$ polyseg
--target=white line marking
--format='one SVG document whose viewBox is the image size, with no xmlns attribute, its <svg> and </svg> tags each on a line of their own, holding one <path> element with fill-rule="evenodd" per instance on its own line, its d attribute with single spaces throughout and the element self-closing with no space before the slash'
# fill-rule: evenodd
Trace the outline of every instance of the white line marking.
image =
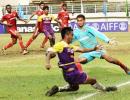
<svg viewBox="0 0 130 100">
<path fill-rule="evenodd" d="M 117 87 L 122 87 L 126 85 L 130 84 L 130 81 L 117 85 Z"/>
<path fill-rule="evenodd" d="M 92 93 L 85 96 L 82 96 L 75 100 L 85 100 L 98 94 L 103 93 L 101 92 L 94 92 L 96 93 Z M 126 85 L 130 84 L 130 81 L 123 83 L 116 86 L 116 87 L 120 88 L 118 87 L 122 87 Z"/>
</svg>

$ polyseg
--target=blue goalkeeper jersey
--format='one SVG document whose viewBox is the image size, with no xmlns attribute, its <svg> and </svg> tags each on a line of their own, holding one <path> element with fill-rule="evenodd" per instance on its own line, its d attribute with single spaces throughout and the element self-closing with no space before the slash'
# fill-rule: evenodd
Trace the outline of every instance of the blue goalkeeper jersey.
<svg viewBox="0 0 130 100">
<path fill-rule="evenodd" d="M 73 41 L 71 42 L 79 41 L 82 48 L 93 48 L 98 45 L 97 37 L 104 41 L 108 43 L 110 39 L 108 37 L 102 33 L 98 31 L 92 27 L 88 26 L 89 25 L 84 25 L 81 30 L 79 27 L 75 29 L 74 28 L 73 37 Z"/>
</svg>

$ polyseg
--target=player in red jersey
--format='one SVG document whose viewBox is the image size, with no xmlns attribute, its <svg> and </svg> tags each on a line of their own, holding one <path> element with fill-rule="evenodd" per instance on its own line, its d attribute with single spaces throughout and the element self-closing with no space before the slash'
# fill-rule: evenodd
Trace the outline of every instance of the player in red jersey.
<svg viewBox="0 0 130 100">
<path fill-rule="evenodd" d="M 11 34 L 12 41 L 6 45 L 2 48 L 2 53 L 5 54 L 5 52 L 4 51 L 9 48 L 13 46 L 13 45 L 17 43 L 17 38 L 19 40 L 19 44 L 22 50 L 22 54 L 27 54 L 28 53 L 27 50 L 26 50 L 24 45 L 23 44 L 22 37 L 18 31 L 17 30 L 16 19 L 18 19 L 26 23 L 26 21 L 20 18 L 17 13 L 16 11 L 12 11 L 12 6 L 10 5 L 6 5 L 7 14 L 3 16 L 0 22 L 0 24 L 2 24 L 6 26 L 6 29 L 9 34 Z"/>
<path fill-rule="evenodd" d="M 65 28 L 63 27 L 68 27 L 69 25 L 69 21 L 70 19 L 69 14 L 67 10 L 67 4 L 63 3 L 61 6 L 62 10 L 58 13 L 58 18 L 57 18 L 60 22 L 60 29 Z"/>
<path fill-rule="evenodd" d="M 31 37 L 26 44 L 26 48 L 28 48 L 32 42 L 36 39 L 40 32 L 41 34 L 42 30 L 41 32 L 42 23 L 37 21 L 33 35 Z M 32 18 L 33 16 L 37 15 L 39 19 L 39 15 L 40 16 L 44 14 L 43 7 L 47 5 L 46 4 L 42 2 L 41 1 L 39 5 L 40 9 L 38 11 L 34 12 L 30 18 L 29 17 L 28 23 Z M 48 39 L 49 38 L 45 37 L 41 46 L 43 49 L 45 44 L 48 40 Z"/>
</svg>

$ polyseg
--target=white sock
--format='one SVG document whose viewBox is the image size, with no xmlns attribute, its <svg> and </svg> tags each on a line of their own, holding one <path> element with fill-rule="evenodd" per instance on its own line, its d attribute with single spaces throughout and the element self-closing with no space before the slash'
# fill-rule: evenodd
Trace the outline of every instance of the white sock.
<svg viewBox="0 0 130 100">
<path fill-rule="evenodd" d="M 66 85 L 62 87 L 59 87 L 59 92 L 63 90 L 66 90 L 71 87 L 70 86 L 69 84 Z"/>
<path fill-rule="evenodd" d="M 106 87 L 104 86 L 100 83 L 97 82 L 93 85 L 92 86 L 93 88 L 103 91 L 105 91 Z"/>
</svg>

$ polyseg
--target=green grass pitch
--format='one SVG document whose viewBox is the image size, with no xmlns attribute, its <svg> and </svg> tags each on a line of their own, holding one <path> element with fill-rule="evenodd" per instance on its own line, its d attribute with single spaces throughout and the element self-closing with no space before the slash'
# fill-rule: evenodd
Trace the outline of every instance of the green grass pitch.
<svg viewBox="0 0 130 100">
<path fill-rule="evenodd" d="M 45 49 L 40 49 L 40 45 L 43 39 L 43 34 L 40 34 L 38 37 L 32 44 L 28 49 L 30 53 L 27 55 L 22 55 L 19 53 L 20 49 L 18 44 L 11 48 L 6 51 L 8 55 L 0 55 L 0 100 L 75 100 L 81 96 L 85 96 L 92 93 L 94 93 L 98 90 L 93 89 L 91 86 L 87 85 L 81 85 L 79 90 L 75 92 L 67 93 L 59 93 L 55 95 L 52 97 L 47 97 L 44 95 L 47 90 L 54 85 L 58 85 L 62 86 L 66 84 L 66 83 L 63 79 L 61 70 L 57 66 L 58 59 L 56 58 L 51 61 L 53 68 L 49 71 L 44 68 L 45 62 L 45 50 L 49 45 L 48 43 Z M 94 77 L 100 82 L 106 86 L 114 85 L 130 81 L 130 76 L 126 75 L 118 66 L 111 64 L 110 64 L 103 60 L 97 59 L 94 60 L 94 61 L 87 64 L 83 66 L 84 71 L 88 73 L 90 77 Z M 107 51 L 111 56 L 119 59 L 123 62 L 130 68 L 130 33 L 107 33 L 106 35 L 112 38 L 114 37 L 120 42 L 118 46 L 108 46 L 100 41 L 105 47 Z M 101 93 L 94 96 L 88 99 L 89 100 L 130 100 L 130 84 L 118 89 L 119 90 L 115 92 L 105 93 Z M 0 35 L 0 49 L 4 45 L 10 41 L 10 36 L 11 35 L 8 34 L 4 35 Z M 31 35 L 32 34 L 22 34 L 24 43 L 28 40 Z M 60 34 L 56 33 L 56 39 L 60 41 Z M 79 53 L 76 53 L 76 57 L 78 57 Z"/>
</svg>

